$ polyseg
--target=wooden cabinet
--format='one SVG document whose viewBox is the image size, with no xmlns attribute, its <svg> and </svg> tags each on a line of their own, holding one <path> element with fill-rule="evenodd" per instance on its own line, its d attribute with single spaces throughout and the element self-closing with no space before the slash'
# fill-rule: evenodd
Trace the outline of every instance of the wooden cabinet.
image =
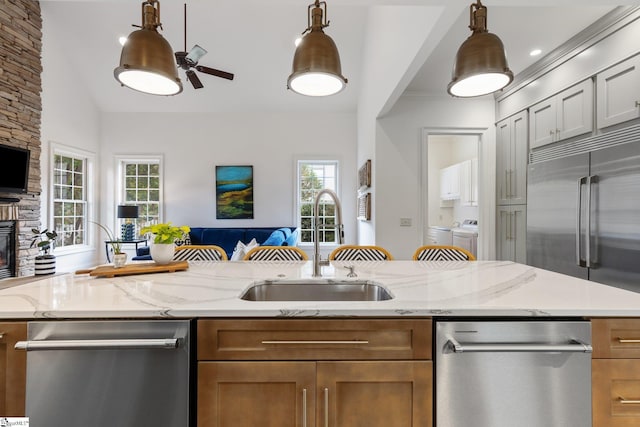
<svg viewBox="0 0 640 427">
<path fill-rule="evenodd" d="M 460 172 L 460 202 L 462 206 L 478 206 L 478 158 L 474 158 L 469 160 L 464 161 L 459 164 Z"/>
<path fill-rule="evenodd" d="M 528 142 L 527 114 L 525 110 L 515 115 L 497 123 L 496 132 L 496 147 L 497 153 L 496 162 L 497 204 L 501 205 L 522 204 L 526 203 L 526 183 Z"/>
<path fill-rule="evenodd" d="M 199 320 L 198 325 L 198 383 L 197 426 L 202 427 L 252 427 L 257 425 L 278 427 L 349 426 L 387 427 L 391 425 L 417 427 L 432 427 L 432 396 L 431 323 L 429 319 L 384 320 L 380 319 L 318 320 L 290 319 L 282 320 Z"/>
<path fill-rule="evenodd" d="M 634 427 L 640 425 L 640 319 L 592 319 L 593 358 L 592 365 L 592 387 L 593 427 Z"/>
<path fill-rule="evenodd" d="M 556 95 L 530 107 L 529 112 L 530 127 L 529 132 L 529 140 L 530 148 L 534 148 L 590 132 L 593 130 L 593 80 L 588 79 L 563 91 Z"/>
<path fill-rule="evenodd" d="M 25 416 L 26 369 L 26 352 L 22 351 L 16 351 L 14 348 L 16 341 L 22 341 L 27 339 L 27 325 L 23 322 L 0 322 L 0 366 L 0 416 Z"/>
<path fill-rule="evenodd" d="M 459 164 L 455 164 L 442 169 L 440 170 L 440 198 L 443 200 L 452 200 L 460 198 L 460 179 Z"/>
<path fill-rule="evenodd" d="M 520 263 L 526 263 L 526 205 L 512 205 L 508 206 L 497 206 L 497 251 L 496 258 L 499 260 L 508 260 Z"/>
<path fill-rule="evenodd" d="M 597 122 L 597 127 L 600 129 L 640 117 L 640 56 L 634 56 L 614 66 L 603 71 L 596 76 Z"/>
</svg>

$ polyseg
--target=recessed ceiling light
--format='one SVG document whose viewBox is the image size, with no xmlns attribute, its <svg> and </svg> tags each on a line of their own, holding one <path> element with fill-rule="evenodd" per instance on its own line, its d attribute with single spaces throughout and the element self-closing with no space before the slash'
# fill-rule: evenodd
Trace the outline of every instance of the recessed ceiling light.
<svg viewBox="0 0 640 427">
<path fill-rule="evenodd" d="M 121 45 L 124 46 L 127 41 L 127 37 L 125 36 L 120 36 L 118 40 Z"/>
<path fill-rule="evenodd" d="M 530 56 L 537 56 L 541 54 L 542 52 L 542 50 L 540 49 L 535 49 L 530 52 Z"/>
</svg>

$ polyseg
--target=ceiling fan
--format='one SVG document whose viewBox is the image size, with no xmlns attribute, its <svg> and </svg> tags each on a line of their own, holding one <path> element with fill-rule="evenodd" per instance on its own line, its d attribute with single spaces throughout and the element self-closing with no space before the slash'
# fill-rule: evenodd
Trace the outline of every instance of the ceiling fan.
<svg viewBox="0 0 640 427">
<path fill-rule="evenodd" d="M 207 74 L 231 80 L 234 78 L 234 74 L 197 64 L 200 58 L 208 52 L 197 44 L 187 53 L 186 43 L 187 25 L 186 4 L 184 4 L 184 51 L 175 52 L 175 56 L 178 66 L 186 71 L 186 76 L 196 90 L 204 87 L 194 70 Z"/>
</svg>

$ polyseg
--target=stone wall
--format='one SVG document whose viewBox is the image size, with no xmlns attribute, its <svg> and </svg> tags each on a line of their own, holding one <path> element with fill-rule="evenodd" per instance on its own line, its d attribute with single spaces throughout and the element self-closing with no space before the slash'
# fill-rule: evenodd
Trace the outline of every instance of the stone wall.
<svg viewBox="0 0 640 427">
<path fill-rule="evenodd" d="M 40 204 L 41 182 L 40 160 L 41 148 L 41 72 L 42 22 L 39 2 L 32 0 L 0 0 L 0 144 L 15 146 L 29 149 L 31 153 L 28 190 L 26 194 L 0 193 L 0 198 L 18 198 L 18 231 L 17 276 L 33 275 L 34 269 L 34 259 L 39 250 L 30 248 L 32 234 L 31 229 L 40 227 Z"/>
</svg>

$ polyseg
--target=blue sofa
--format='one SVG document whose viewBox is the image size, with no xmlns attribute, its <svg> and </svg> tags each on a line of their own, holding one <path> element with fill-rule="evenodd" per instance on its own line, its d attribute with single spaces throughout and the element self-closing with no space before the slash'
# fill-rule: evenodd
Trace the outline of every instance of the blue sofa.
<svg viewBox="0 0 640 427">
<path fill-rule="evenodd" d="M 246 244 L 255 238 L 258 243 L 262 246 L 296 246 L 298 238 L 298 229 L 295 227 L 255 227 L 218 228 L 200 227 L 192 227 L 189 233 L 189 239 L 180 243 L 195 245 L 217 245 L 223 248 L 230 259 L 239 240 Z M 136 256 L 131 259 L 135 260 L 147 260 L 151 259 L 148 247 L 139 247 Z"/>
</svg>

